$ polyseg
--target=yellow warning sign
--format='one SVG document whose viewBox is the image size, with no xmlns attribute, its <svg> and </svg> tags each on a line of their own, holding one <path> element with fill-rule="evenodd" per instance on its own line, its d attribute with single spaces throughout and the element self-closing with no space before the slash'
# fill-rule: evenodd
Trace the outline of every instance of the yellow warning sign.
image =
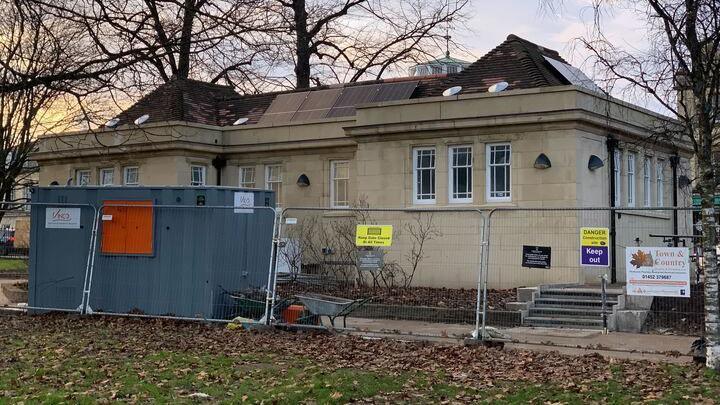
<svg viewBox="0 0 720 405">
<path fill-rule="evenodd" d="M 393 229 L 392 225 L 356 225 L 356 237 L 355 242 L 356 246 L 391 246 L 392 243 Z"/>
<path fill-rule="evenodd" d="M 580 236 L 581 240 L 581 246 L 609 246 L 609 229 L 601 227 L 582 227 Z"/>
</svg>

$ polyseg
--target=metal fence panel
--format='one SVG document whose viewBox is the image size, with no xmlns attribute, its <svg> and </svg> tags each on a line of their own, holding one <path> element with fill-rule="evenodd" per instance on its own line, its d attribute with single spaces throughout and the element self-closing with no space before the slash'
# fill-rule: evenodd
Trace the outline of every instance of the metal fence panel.
<svg viewBox="0 0 720 405">
<path fill-rule="evenodd" d="M 701 265 L 692 257 L 690 298 L 640 297 L 626 293 L 626 250 L 636 247 L 659 247 L 674 246 L 687 247 L 690 254 L 697 254 L 701 240 L 696 227 L 696 210 L 687 208 L 509 208 L 493 210 L 488 216 L 487 229 L 487 253 L 484 261 L 485 291 L 490 297 L 496 291 L 511 288 L 538 287 L 525 294 L 524 303 L 513 310 L 495 316 L 511 318 L 519 311 L 523 313 L 523 325 L 541 327 L 603 328 L 603 312 L 609 319 L 609 327 L 614 330 L 654 333 L 701 334 L 704 308 Z M 614 229 L 614 245 L 610 242 L 608 266 L 586 266 L 581 263 L 580 231 L 584 227 L 597 227 Z M 607 305 L 603 311 L 601 299 L 600 279 L 603 275 L 611 282 L 605 296 Z"/>
<path fill-rule="evenodd" d="M 477 317 L 478 289 L 483 223 L 483 214 L 477 210 L 427 209 L 377 209 L 369 208 L 335 209 L 285 208 L 282 217 L 280 238 L 281 246 L 278 252 L 275 306 L 277 323 L 329 327 L 336 316 L 339 321 L 333 326 L 373 332 L 389 332 L 436 336 L 465 336 L 473 330 Z M 371 225 L 369 232 L 381 226 L 392 226 L 392 243 L 387 246 L 358 246 L 356 236 L 360 225 Z M 348 315 L 346 326 L 341 320 Z"/>
<path fill-rule="evenodd" d="M 113 314 L 227 321 L 237 317 L 260 319 L 265 312 L 275 218 L 275 209 L 267 207 L 239 208 L 235 207 L 138 205 L 106 204 L 100 211 L 94 266 L 92 273 L 88 313 Z M 148 243 L 148 232 L 152 232 Z M 123 229 L 123 222 L 129 229 Z"/>
<path fill-rule="evenodd" d="M 89 252 L 93 239 L 93 227 L 96 222 L 97 210 L 89 204 L 45 203 L 26 204 L 31 206 L 30 252 L 28 278 L 28 305 L 10 305 L 17 308 L 41 311 L 53 311 L 82 312 L 84 294 L 90 262 Z"/>
</svg>

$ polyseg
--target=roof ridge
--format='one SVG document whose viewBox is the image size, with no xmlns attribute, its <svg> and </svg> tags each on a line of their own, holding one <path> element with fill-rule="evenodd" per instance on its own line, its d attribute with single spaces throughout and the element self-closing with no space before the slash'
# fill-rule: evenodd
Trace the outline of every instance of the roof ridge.
<svg viewBox="0 0 720 405">
<path fill-rule="evenodd" d="M 539 54 L 537 45 L 533 44 L 518 37 L 512 34 L 507 38 L 511 41 L 511 46 L 517 47 L 519 49 L 518 54 L 519 63 L 525 68 L 531 78 L 532 77 L 535 84 L 539 86 L 546 85 L 551 85 L 551 82 L 538 65 L 538 63 L 543 63 L 535 59 L 533 53 L 536 52 Z M 536 47 L 534 48 L 527 46 L 531 44 Z"/>
</svg>

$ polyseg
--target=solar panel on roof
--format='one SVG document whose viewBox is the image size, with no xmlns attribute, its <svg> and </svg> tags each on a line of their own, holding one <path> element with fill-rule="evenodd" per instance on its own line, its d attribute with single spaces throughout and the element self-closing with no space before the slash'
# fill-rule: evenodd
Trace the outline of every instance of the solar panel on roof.
<svg viewBox="0 0 720 405">
<path fill-rule="evenodd" d="M 336 102 L 342 92 L 342 88 L 331 89 L 314 91 L 309 92 L 307 97 L 291 119 L 291 121 L 302 121 L 325 118 L 330 110 Z"/>
<path fill-rule="evenodd" d="M 258 122 L 261 124 L 272 124 L 289 122 L 305 100 L 310 92 L 306 91 L 304 92 L 300 92 L 283 94 L 277 95 Z"/>
<path fill-rule="evenodd" d="M 373 101 L 374 102 L 401 100 L 409 99 L 418 84 L 418 81 L 403 81 L 405 82 L 383 83 L 381 86 Z"/>
<path fill-rule="evenodd" d="M 550 63 L 562 76 L 572 84 L 596 92 L 603 92 L 600 88 L 578 68 L 551 58 L 544 56 L 544 59 Z"/>
<path fill-rule="evenodd" d="M 355 115 L 355 106 L 361 104 L 372 102 L 374 98 L 381 86 L 380 84 L 375 84 L 371 85 L 364 85 L 345 87 L 333 106 L 327 115 L 328 118 L 351 116 Z"/>
</svg>

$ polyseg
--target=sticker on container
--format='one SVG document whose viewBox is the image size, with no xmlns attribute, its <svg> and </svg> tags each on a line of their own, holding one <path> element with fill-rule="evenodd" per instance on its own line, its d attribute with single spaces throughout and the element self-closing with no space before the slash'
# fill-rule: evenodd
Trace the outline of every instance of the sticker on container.
<svg viewBox="0 0 720 405">
<path fill-rule="evenodd" d="M 52 207 L 50 208 L 46 208 L 45 225 L 46 228 L 68 229 L 80 229 L 81 213 L 81 208 Z"/>
<path fill-rule="evenodd" d="M 255 211 L 251 208 L 255 205 L 254 197 L 254 193 L 250 192 L 234 192 L 234 199 L 234 213 L 252 213 Z"/>
</svg>

